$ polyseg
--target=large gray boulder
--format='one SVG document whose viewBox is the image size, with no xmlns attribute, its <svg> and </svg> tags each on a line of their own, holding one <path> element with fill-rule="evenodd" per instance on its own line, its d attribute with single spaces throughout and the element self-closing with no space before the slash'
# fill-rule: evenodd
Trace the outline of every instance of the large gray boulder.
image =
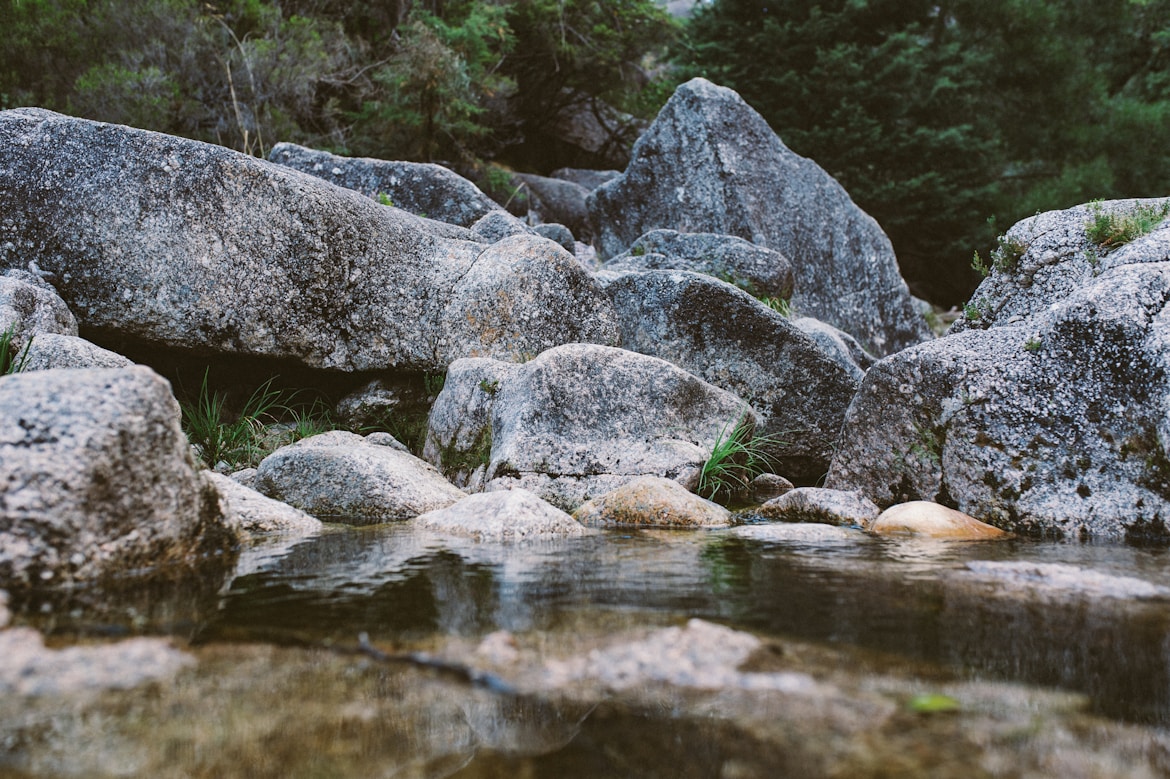
<svg viewBox="0 0 1170 779">
<path fill-rule="evenodd" d="M 225 549 L 236 540 L 223 523 L 215 491 L 199 477 L 179 423 L 180 411 L 167 382 L 145 366 L 110 370 L 48 370 L 0 377 L 0 584 L 7 587 L 98 579 Z"/>
<path fill-rule="evenodd" d="M 970 321 L 955 328 L 959 332 L 887 358 L 870 369 L 850 410 L 826 486 L 859 489 L 882 507 L 913 500 L 932 500 L 1007 530 L 1037 535 L 1118 539 L 1170 539 L 1170 405 L 1170 226 L 1165 225 L 1113 252 L 1092 244 L 1084 230 L 1092 212 L 1084 207 L 1025 219 L 1009 231 L 1004 246 L 1014 247 L 972 297 Z"/>
<path fill-rule="evenodd" d="M 700 379 L 663 360 L 610 347 L 574 343 L 552 349 L 527 363 L 494 371 L 486 361 L 458 361 L 451 366 L 446 383 L 432 410 L 425 456 L 442 470 L 466 470 L 477 461 L 483 464 L 485 490 L 524 487 L 569 512 L 588 500 L 644 475 L 663 476 L 693 488 L 718 436 L 743 416 L 751 427 L 758 418 L 743 400 Z"/>
<path fill-rule="evenodd" d="M 437 470 L 425 462 L 393 447 L 375 444 L 358 435 L 342 431 L 333 431 L 307 438 L 273 452 L 259 464 L 255 478 L 255 489 L 269 497 L 288 504 L 324 521 L 363 525 L 411 519 L 421 514 L 446 507 L 465 497 L 464 493 L 445 480 Z"/>
<path fill-rule="evenodd" d="M 388 369 L 440 370 L 467 350 L 513 359 L 469 335 L 469 322 L 447 320 L 459 284 L 471 275 L 486 247 L 467 230 L 383 206 L 359 194 L 308 175 L 216 146 L 146 131 L 76 119 L 38 109 L 17 109 L 0 114 L 0 267 L 35 263 L 55 275 L 61 296 L 98 344 L 106 335 L 208 353 L 267 356 L 292 360 L 311 367 L 353 371 Z M 507 312 L 514 323 L 595 301 L 597 295 L 579 275 L 559 281 L 545 278 Z M 585 307 L 520 348 L 535 350 L 543 343 L 589 341 L 600 327 Z M 498 296 L 504 308 L 517 280 L 498 275 L 500 290 L 478 283 L 473 294 Z M 524 339 L 490 329 L 482 337 L 509 349 Z M 547 242 L 529 235 L 530 244 L 513 244 L 523 259 Z M 501 266 L 498 249 L 484 258 L 494 269 Z"/>
<path fill-rule="evenodd" d="M 703 275 L 679 271 L 651 271 L 625 274 L 609 282 L 606 288 L 620 317 L 623 348 L 664 359 L 750 403 L 761 419 L 758 432 L 775 440 L 765 448 L 775 459 L 775 471 L 796 482 L 814 484 L 827 470 L 846 411 L 860 382 L 860 372 L 847 366 L 789 320 L 736 287 Z"/>
<path fill-rule="evenodd" d="M 345 188 L 357 191 L 375 200 L 384 195 L 394 206 L 416 215 L 468 228 L 488 212 L 502 209 L 470 181 L 441 165 L 426 163 L 345 157 L 288 143 L 280 143 L 273 147 L 268 157 L 271 162 L 304 172 Z"/>
<path fill-rule="evenodd" d="M 698 77 L 681 86 L 635 145 L 630 163 L 622 176 L 594 190 L 587 199 L 600 256 L 608 258 L 620 254 L 640 236 L 653 229 L 731 234 L 782 253 L 793 263 L 796 291 L 792 301 L 799 311 L 847 331 L 877 355 L 889 354 L 930 337 L 922 317 L 916 312 L 888 240 L 876 222 L 855 205 L 842 187 L 817 164 L 790 151 L 771 130 L 766 122 L 735 93 Z"/>
<path fill-rule="evenodd" d="M 740 287 L 754 296 L 789 299 L 793 292 L 794 278 L 791 263 L 780 253 L 734 236 L 708 233 L 684 233 L 661 229 L 651 231 L 637 239 L 627 251 L 603 264 L 601 269 L 614 271 L 667 269 L 691 271 L 708 275 Z"/>
</svg>

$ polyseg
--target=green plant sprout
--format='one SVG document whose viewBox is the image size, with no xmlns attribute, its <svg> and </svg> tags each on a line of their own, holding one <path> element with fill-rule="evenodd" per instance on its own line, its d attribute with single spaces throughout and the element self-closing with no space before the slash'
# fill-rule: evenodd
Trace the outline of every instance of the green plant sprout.
<svg viewBox="0 0 1170 779">
<path fill-rule="evenodd" d="M 1170 201 L 1157 205 L 1136 205 L 1131 210 L 1109 212 L 1105 211 L 1099 199 L 1090 204 L 1090 218 L 1085 227 L 1086 236 L 1089 241 L 1106 250 L 1117 248 L 1149 233 L 1160 224 L 1170 212 Z"/>
<path fill-rule="evenodd" d="M 776 467 L 777 459 L 767 452 L 767 448 L 783 446 L 783 442 L 771 436 L 753 436 L 754 426 L 745 410 L 733 424 L 725 425 L 717 437 L 707 461 L 703 465 L 696 491 L 700 496 L 713 500 L 728 499 L 735 493 L 748 485 L 751 480 L 768 469 Z"/>
<path fill-rule="evenodd" d="M 22 350 L 13 349 L 13 343 L 15 339 L 16 329 L 15 324 L 0 334 L 0 376 L 18 373 L 24 370 L 28 362 L 29 352 L 33 340 L 31 336 Z"/>
<path fill-rule="evenodd" d="M 233 468 L 255 466 L 266 452 L 261 443 L 266 429 L 266 423 L 275 421 L 274 413 L 288 408 L 281 404 L 281 392 L 271 388 L 271 378 L 253 392 L 239 413 L 233 417 L 228 413 L 225 394 L 211 391 L 208 385 L 208 371 L 205 372 L 199 393 L 194 402 L 180 402 L 183 429 L 189 440 L 196 448 L 203 463 L 212 469 L 222 462 Z"/>
<path fill-rule="evenodd" d="M 767 307 L 787 318 L 791 318 L 795 315 L 795 310 L 790 300 L 778 297 L 764 297 L 758 299 Z"/>
</svg>

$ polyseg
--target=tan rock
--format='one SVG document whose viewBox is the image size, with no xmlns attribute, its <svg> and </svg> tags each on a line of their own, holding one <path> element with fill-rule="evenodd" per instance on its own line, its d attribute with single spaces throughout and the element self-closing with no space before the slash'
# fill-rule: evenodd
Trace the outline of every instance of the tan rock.
<svg viewBox="0 0 1170 779">
<path fill-rule="evenodd" d="M 647 476 L 636 479 L 581 506 L 573 515 L 581 524 L 589 526 L 627 526 L 691 528 L 700 527 L 725 527 L 731 525 L 731 513 L 724 508 L 689 492 L 676 482 L 662 477 Z"/>
<path fill-rule="evenodd" d="M 932 502 L 914 501 L 893 506 L 885 510 L 869 528 L 872 533 L 894 535 L 908 535 L 960 540 L 1002 538 L 1011 535 L 1002 530 L 982 522 L 966 514 Z"/>
</svg>

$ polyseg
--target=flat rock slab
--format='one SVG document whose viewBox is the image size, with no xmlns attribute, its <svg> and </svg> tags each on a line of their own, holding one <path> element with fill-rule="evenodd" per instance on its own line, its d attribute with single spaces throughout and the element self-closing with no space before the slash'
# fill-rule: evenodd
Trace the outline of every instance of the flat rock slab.
<svg viewBox="0 0 1170 779">
<path fill-rule="evenodd" d="M 269 497 L 286 503 L 324 521 L 358 525 L 407 520 L 430 511 L 444 508 L 467 496 L 452 485 L 432 466 L 414 456 L 391 447 L 371 443 L 353 433 L 334 431 L 307 438 L 273 452 L 259 464 L 255 479 L 256 489 Z"/>
<path fill-rule="evenodd" d="M 571 516 L 541 499 L 529 490 L 516 489 L 471 495 L 444 509 L 428 512 L 416 518 L 412 523 L 418 528 L 485 541 L 520 541 L 551 537 L 577 536 L 588 534 L 588 530 Z"/>
</svg>

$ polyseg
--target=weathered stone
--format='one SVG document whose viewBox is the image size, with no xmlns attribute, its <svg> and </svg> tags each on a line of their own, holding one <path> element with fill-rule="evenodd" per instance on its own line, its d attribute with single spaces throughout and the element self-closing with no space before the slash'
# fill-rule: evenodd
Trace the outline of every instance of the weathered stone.
<svg viewBox="0 0 1170 779">
<path fill-rule="evenodd" d="M 467 537 L 482 541 L 520 541 L 544 537 L 584 535 L 588 532 L 586 528 L 566 513 L 546 502 L 527 490 L 517 489 L 471 495 L 447 508 L 425 513 L 411 522 L 419 528 Z"/>
<path fill-rule="evenodd" d="M 542 145 L 568 147 L 566 152 L 576 159 L 571 164 L 610 167 L 623 167 L 629 160 L 630 147 L 645 128 L 645 121 L 620 111 L 599 98 L 578 90 L 563 89 L 560 96 L 561 107 L 556 111 L 551 121 L 543 130 L 543 135 L 536 138 Z"/>
<path fill-rule="evenodd" d="M 486 214 L 501 208 L 470 181 L 439 164 L 344 157 L 288 143 L 278 143 L 269 154 L 270 161 L 323 179 L 338 186 L 357 191 L 376 201 L 382 195 L 388 198 L 393 206 L 416 215 L 468 228 Z"/>
<path fill-rule="evenodd" d="M 616 345 L 619 339 L 616 317 L 608 297 L 591 275 L 568 253 L 551 241 L 531 235 L 506 238 L 486 248 L 453 290 L 452 301 L 442 315 L 446 353 L 453 356 L 488 357 L 517 361 L 532 357 L 551 347 L 570 341 Z M 551 289 L 559 290 L 557 295 L 548 294 Z"/>
<path fill-rule="evenodd" d="M 798 310 L 849 332 L 877 355 L 889 354 L 930 337 L 923 320 L 914 309 L 887 237 L 872 219 L 858 208 L 834 179 L 814 163 L 791 152 L 770 129 L 765 120 L 732 91 L 695 78 L 680 87 L 635 146 L 625 174 L 593 191 L 587 201 L 597 233 L 596 245 L 604 258 L 622 253 L 637 237 L 655 228 L 735 235 L 784 254 L 793 264 L 796 292 L 791 300 Z"/>
<path fill-rule="evenodd" d="M 792 324 L 804 332 L 820 345 L 827 355 L 831 356 L 859 382 L 865 373 L 877 360 L 871 355 L 849 334 L 833 326 L 810 317 L 799 317 L 791 320 Z"/>
<path fill-rule="evenodd" d="M 58 334 L 76 336 L 78 331 L 76 320 L 66 304 L 51 286 L 26 271 L 9 270 L 0 275 L 0 334 L 11 331 L 11 350 L 24 350 L 29 338 L 44 334 Z"/>
<path fill-rule="evenodd" d="M 228 476 L 211 471 L 204 471 L 202 476 L 212 484 L 219 494 L 221 512 L 227 525 L 241 537 L 246 539 L 255 534 L 311 535 L 321 530 L 322 524 L 319 520 L 289 505 L 272 499 Z"/>
<path fill-rule="evenodd" d="M 599 170 L 565 167 L 552 171 L 549 177 L 568 181 L 580 185 L 588 192 L 622 175 L 620 170 Z"/>
<path fill-rule="evenodd" d="M 737 537 L 757 541 L 792 544 L 808 544 L 812 545 L 831 544 L 853 544 L 864 543 L 870 539 L 862 531 L 848 527 L 810 522 L 772 522 L 744 525 L 734 528 L 731 532 Z"/>
<path fill-rule="evenodd" d="M 554 242 L 559 245 L 571 254 L 575 254 L 577 243 L 572 232 L 564 224 L 552 223 L 543 223 L 535 225 L 532 229 L 534 233 Z"/>
<path fill-rule="evenodd" d="M 780 496 L 794 489 L 795 485 L 787 479 L 776 474 L 762 473 L 752 479 L 747 488 L 747 500 L 752 503 L 763 503 Z"/>
<path fill-rule="evenodd" d="M 762 420 L 757 432 L 774 440 L 763 448 L 773 459 L 774 470 L 798 483 L 815 483 L 827 470 L 845 413 L 860 380 L 785 317 L 735 287 L 707 276 L 680 271 L 652 271 L 622 275 L 605 286 L 619 315 L 623 348 L 664 359 L 750 402 Z"/>
<path fill-rule="evenodd" d="M 821 488 L 801 487 L 791 491 L 762 505 L 756 513 L 766 518 L 788 522 L 804 522 L 837 525 L 868 527 L 881 514 L 878 506 L 858 493 Z"/>
<path fill-rule="evenodd" d="M 109 350 L 99 347 L 84 339 L 74 336 L 55 333 L 44 333 L 34 337 L 29 345 L 24 370 L 29 371 L 63 368 L 121 368 L 133 366 L 133 362 L 125 357 Z"/>
<path fill-rule="evenodd" d="M 566 180 L 535 175 L 534 174 L 513 174 L 513 180 L 522 184 L 527 191 L 529 203 L 529 218 L 541 223 L 555 223 L 563 225 L 574 235 L 586 241 L 591 240 L 593 232 L 585 202 L 589 190 L 583 186 Z"/>
<path fill-rule="evenodd" d="M 684 270 L 705 274 L 738 286 L 754 296 L 787 299 L 792 295 L 794 281 L 792 267 L 788 259 L 781 253 L 734 236 L 709 233 L 680 233 L 673 230 L 651 230 L 637 239 L 628 250 L 602 265 L 602 270 Z"/>
<path fill-rule="evenodd" d="M 972 305 L 986 311 L 985 331 L 963 324 L 954 334 L 890 357 L 870 369 L 850 409 L 827 485 L 860 490 L 882 507 L 913 500 L 930 500 L 950 506 L 1006 530 L 1028 534 L 1142 540 L 1170 538 L 1170 455 L 1170 417 L 1166 412 L 1170 356 L 1170 226 L 1163 226 L 1115 251 L 1086 256 L 1085 227 L 1090 211 L 1080 208 L 1026 219 L 1007 234 L 1029 248 L 1016 261 L 994 271 L 974 295 Z"/>
<path fill-rule="evenodd" d="M 150 682 L 158 682 L 173 677 L 180 671 L 195 664 L 195 658 L 176 649 L 165 639 L 140 637 L 105 645 L 71 647 L 58 650 L 45 647 L 40 633 L 30 628 L 13 628 L 0 631 L 0 654 L 5 660 L 0 666 L 0 693 L 7 696 L 32 697 L 54 695 L 74 695 L 88 691 L 131 688 Z"/>
<path fill-rule="evenodd" d="M 385 425 L 387 421 L 394 413 L 419 406 L 427 401 L 416 382 L 409 381 L 404 378 L 381 377 L 372 379 L 337 402 L 335 406 L 335 413 L 337 420 L 342 426 L 352 429 Z"/>
<path fill-rule="evenodd" d="M 724 527 L 731 525 L 731 516 L 728 510 L 690 492 L 673 480 L 645 475 L 587 502 L 576 510 L 574 516 L 582 525 L 603 527 L 616 526 L 664 527 L 671 528 Z"/>
<path fill-rule="evenodd" d="M 0 377 L 0 582 L 13 586 L 87 580 L 226 549 L 235 539 L 222 523 L 215 492 L 198 475 L 179 424 L 180 412 L 168 383 L 148 368 L 137 367 L 113 370 L 50 370 Z"/>
<path fill-rule="evenodd" d="M 475 237 L 488 243 L 493 243 L 514 235 L 532 234 L 532 230 L 523 222 L 514 216 L 504 211 L 494 211 L 487 214 L 471 226 L 471 232 Z"/>
<path fill-rule="evenodd" d="M 614 348 L 583 344 L 571 344 L 548 350 L 530 362 L 496 374 L 483 364 L 454 363 L 433 411 L 426 457 L 446 471 L 467 469 L 467 458 L 477 453 L 486 464 L 486 489 L 525 487 L 566 511 L 643 475 L 665 476 L 692 488 L 720 432 L 746 412 L 748 425 L 758 420 L 742 400 L 662 360 Z"/>
<path fill-rule="evenodd" d="M 533 317 L 546 329 L 531 337 L 540 344 L 590 341 L 590 333 L 606 328 L 583 303 L 593 299 L 578 275 L 560 279 L 546 274 L 525 282 L 498 273 L 524 271 L 541 251 L 521 242 L 511 245 L 521 256 L 510 266 L 497 248 L 484 254 L 485 269 L 475 270 L 485 246 L 464 228 L 410 215 L 314 177 L 219 147 L 161 134 L 76 119 L 38 109 L 0 111 L 0 266 L 33 259 L 58 276 L 60 293 L 94 339 L 131 337 L 152 346 L 174 346 L 205 352 L 278 357 L 313 367 L 353 371 L 392 369 L 436 370 L 469 353 L 514 357 L 508 350 L 524 339 L 497 328 Z M 447 317 L 492 305 L 505 315 L 477 337 L 471 322 Z M 575 310 L 555 328 L 545 311 Z M 459 301 L 456 285 L 477 299 Z M 497 354 L 488 341 L 505 348 Z"/>
<path fill-rule="evenodd" d="M 341 431 L 333 431 L 307 438 L 273 452 L 260 463 L 256 477 L 256 488 L 265 495 L 300 509 L 321 520 L 360 525 L 411 519 L 426 512 L 446 507 L 463 498 L 465 494 L 446 481 L 438 471 L 423 461 L 393 448 L 369 443 L 361 436 Z"/>
<path fill-rule="evenodd" d="M 1007 537 L 1007 533 L 959 511 L 928 501 L 915 501 L 892 506 L 881 513 L 868 528 L 872 532 L 885 535 L 902 535 L 959 540 L 977 540 Z"/>
<path fill-rule="evenodd" d="M 1033 597 L 1037 595 L 1059 594 L 1128 600 L 1153 599 L 1164 600 L 1170 596 L 1170 589 L 1135 577 L 1112 575 L 1072 565 L 1018 561 L 1001 561 L 979 560 L 966 563 L 969 576 L 1006 585 L 1024 597 Z"/>
</svg>

